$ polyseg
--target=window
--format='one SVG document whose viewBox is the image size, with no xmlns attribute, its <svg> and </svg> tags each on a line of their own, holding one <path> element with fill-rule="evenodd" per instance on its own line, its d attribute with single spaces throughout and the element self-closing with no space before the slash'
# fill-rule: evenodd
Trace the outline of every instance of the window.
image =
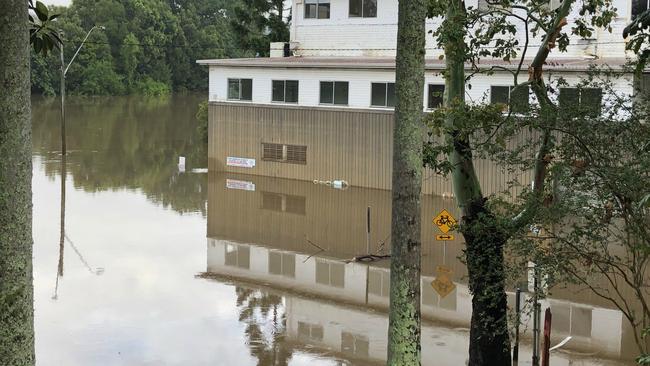
<svg viewBox="0 0 650 366">
<path fill-rule="evenodd" d="M 315 324 L 299 321 L 298 322 L 298 336 L 302 339 L 314 341 L 322 341 L 324 333 L 322 325 Z"/>
<path fill-rule="evenodd" d="M 529 109 L 529 86 L 519 87 L 513 92 L 514 86 L 491 86 L 490 99 L 491 104 L 501 104 L 505 106 L 504 111 L 511 107 L 512 113 L 526 113 Z"/>
<path fill-rule="evenodd" d="M 297 164 L 307 164 L 307 159 L 306 155 L 307 151 L 307 146 L 301 145 L 291 145 L 272 143 L 262 143 L 262 160 L 270 161 L 283 162 Z"/>
<path fill-rule="evenodd" d="M 349 0 L 349 17 L 377 17 L 377 0 Z"/>
<path fill-rule="evenodd" d="M 580 89 L 576 88 L 560 88 L 559 99 L 559 107 L 561 116 L 565 118 L 571 118 L 580 115 L 585 115 L 591 117 L 596 117 L 600 115 L 602 103 L 602 90 L 598 88 L 584 88 Z"/>
<path fill-rule="evenodd" d="M 395 83 L 371 83 L 371 106 L 380 107 L 395 107 Z"/>
<path fill-rule="evenodd" d="M 298 98 L 299 82 L 295 80 L 273 80 L 272 83 L 272 102 L 298 103 Z"/>
<path fill-rule="evenodd" d="M 632 20 L 633 20 L 642 13 L 650 8 L 650 0 L 632 0 L 632 9 L 631 14 Z"/>
<path fill-rule="evenodd" d="M 333 262 L 326 261 L 321 259 L 316 259 L 316 279 L 315 277 L 316 283 L 340 288 L 344 288 L 345 267 L 343 263 Z"/>
<path fill-rule="evenodd" d="M 305 13 L 304 17 L 307 19 L 330 19 L 330 0 L 305 0 Z"/>
<path fill-rule="evenodd" d="M 250 265 L 250 249 L 248 246 L 227 244 L 224 249 L 225 249 L 225 266 L 232 266 L 247 269 L 249 269 Z"/>
<path fill-rule="evenodd" d="M 228 99 L 233 100 L 241 100 L 252 101 L 252 79 L 228 79 Z"/>
<path fill-rule="evenodd" d="M 306 196 L 301 196 L 289 195 L 277 193 L 266 192 L 262 192 L 262 209 L 295 214 L 305 215 L 306 211 Z"/>
<path fill-rule="evenodd" d="M 443 102 L 445 87 L 444 85 L 430 84 L 428 87 L 428 98 L 427 109 L 433 109 L 441 107 L 443 104 Z"/>
<path fill-rule="evenodd" d="M 358 334 L 354 334 L 349 332 L 343 331 L 341 334 L 341 352 L 355 356 L 360 357 L 369 357 L 369 340 L 367 336 Z"/>
<path fill-rule="evenodd" d="M 270 274 L 279 275 L 292 278 L 295 278 L 295 254 L 278 252 L 279 251 L 270 251 L 268 259 L 269 271 Z"/>
<path fill-rule="evenodd" d="M 348 105 L 348 100 L 349 82 L 329 82 L 324 81 L 320 83 L 320 104 L 344 105 Z"/>
</svg>

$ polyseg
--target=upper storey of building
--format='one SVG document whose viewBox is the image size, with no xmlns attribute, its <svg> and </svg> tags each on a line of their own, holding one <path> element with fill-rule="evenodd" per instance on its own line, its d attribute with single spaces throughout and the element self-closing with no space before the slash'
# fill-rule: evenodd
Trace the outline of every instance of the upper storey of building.
<svg viewBox="0 0 650 366">
<path fill-rule="evenodd" d="M 396 40 L 398 16 L 398 0 L 293 0 L 292 8 L 291 40 L 295 55 L 308 56 L 394 56 L 396 51 Z M 625 41 L 622 36 L 623 29 L 635 15 L 649 8 L 650 0 L 611 0 L 618 13 L 612 24 L 612 31 L 597 29 L 590 39 L 582 39 L 576 36 L 571 37 L 567 52 L 554 52 L 552 58 L 621 58 L 626 56 Z M 443 51 L 438 48 L 434 37 L 428 34 L 426 43 L 427 57 L 439 57 Z M 488 7 L 486 0 L 465 0 L 467 7 Z M 578 16 L 577 4 L 567 19 L 569 23 L 565 29 L 570 29 Z M 441 19 L 428 19 L 427 24 L 427 31 L 434 29 L 441 23 Z M 541 42 L 539 34 L 536 38 L 531 38 L 530 47 L 535 49 Z M 520 21 L 518 35 L 523 43 L 525 31 L 523 25 Z M 561 0 L 551 0 L 551 6 L 556 2 Z"/>
</svg>

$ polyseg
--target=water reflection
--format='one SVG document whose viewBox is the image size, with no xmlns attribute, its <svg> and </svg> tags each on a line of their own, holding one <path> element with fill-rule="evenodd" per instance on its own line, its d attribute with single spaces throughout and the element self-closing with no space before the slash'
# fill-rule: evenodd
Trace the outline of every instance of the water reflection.
<svg viewBox="0 0 650 366">
<path fill-rule="evenodd" d="M 270 286 L 280 293 L 283 298 L 287 338 L 320 353 L 334 353 L 339 359 L 378 363 L 385 362 L 387 314 L 389 287 L 389 270 L 387 262 L 361 263 L 346 261 L 357 255 L 366 253 L 366 207 L 371 207 L 371 246 L 375 252 L 389 234 L 390 192 L 351 188 L 344 192 L 306 182 L 240 175 L 211 174 L 209 183 L 207 275 L 223 276 Z M 423 327 L 423 364 L 462 365 L 466 362 L 467 330 L 471 314 L 471 299 L 465 279 L 466 269 L 459 259 L 462 248 L 460 241 L 439 242 L 435 240 L 434 225 L 423 226 L 422 312 L 425 323 Z M 552 365 L 582 365 L 617 364 L 613 361 L 594 360 L 586 355 L 612 358 L 627 358 L 633 355 L 633 345 L 629 344 L 630 330 L 620 311 L 576 292 L 567 291 L 543 302 L 543 308 L 550 307 L 554 313 L 553 338 L 556 343 L 568 336 L 572 337 L 566 350 L 554 353 Z M 444 208 L 456 215 L 453 201 L 427 195 L 423 200 L 423 223 L 429 223 Z M 519 360 L 530 360 L 531 348 L 524 343 Z M 522 328 L 530 335 L 532 319 L 524 315 Z M 312 243 L 325 250 L 314 256 Z M 514 292 L 509 294 L 509 304 L 514 306 Z"/>
<path fill-rule="evenodd" d="M 71 97 L 67 102 L 67 141 L 68 147 L 67 174 L 71 176 L 75 188 L 94 193 L 117 189 L 141 190 L 150 200 L 181 213 L 200 212 L 205 214 L 206 190 L 207 179 L 200 174 L 190 173 L 192 168 L 203 168 L 207 166 L 207 156 L 206 147 L 197 132 L 197 123 L 194 116 L 201 95 L 173 96 L 167 99 L 135 97 L 93 98 Z M 33 111 L 33 141 L 35 154 L 42 157 L 46 175 L 52 177 L 64 174 L 60 160 L 60 115 L 52 112 L 57 110 L 56 99 L 50 99 L 35 97 Z M 175 166 L 179 156 L 186 156 L 188 173 L 180 174 Z"/>
</svg>

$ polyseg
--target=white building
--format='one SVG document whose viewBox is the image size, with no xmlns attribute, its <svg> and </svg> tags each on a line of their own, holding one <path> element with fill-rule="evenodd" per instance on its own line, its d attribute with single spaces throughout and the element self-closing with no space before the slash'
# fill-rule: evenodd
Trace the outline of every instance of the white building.
<svg viewBox="0 0 650 366">
<path fill-rule="evenodd" d="M 275 176 L 307 180 L 336 177 L 353 179 L 345 169 L 333 169 L 329 161 L 318 160 L 327 154 L 331 160 L 336 153 L 314 148 L 304 137 L 311 125 L 300 125 L 300 119 L 318 120 L 358 120 L 358 113 L 383 111 L 391 113 L 394 105 L 395 59 L 398 6 L 398 0 L 293 0 L 292 5 L 292 19 L 289 44 L 271 44 L 271 58 L 201 60 L 197 63 L 209 66 L 209 91 L 211 131 L 210 155 L 211 167 L 216 170 Z M 589 40 L 571 37 L 567 52 L 553 50 L 545 68 L 545 77 L 552 79 L 561 77 L 571 85 L 579 83 L 591 65 L 608 65 L 620 68 L 627 56 L 622 31 L 635 15 L 648 8 L 648 0 L 612 0 L 619 16 L 612 21 L 612 32 L 598 29 Z M 486 101 L 508 104 L 513 80 L 511 73 L 500 71 L 491 75 L 477 74 L 470 81 L 472 87 L 467 89 L 468 102 Z M 423 110 L 431 110 L 441 105 L 444 82 L 441 72 L 446 65 L 439 58 L 442 52 L 436 45 L 436 41 L 430 34 L 427 38 L 425 85 Z M 383 141 L 390 125 L 378 135 L 362 136 L 358 142 L 371 144 L 374 152 L 393 150 L 377 140 Z M 349 156 L 336 157 L 346 163 L 353 161 L 356 167 L 368 165 L 367 159 L 377 158 L 368 152 L 356 152 Z M 592 98 L 581 98 L 575 89 L 565 88 L 572 101 L 588 100 L 599 109 L 602 97 L 598 89 L 590 91 Z M 617 80 L 619 89 L 632 94 L 631 74 Z M 357 179 L 353 184 L 367 187 L 387 189 L 391 183 L 367 183 Z M 503 67 L 515 69 L 518 64 L 501 61 L 485 61 L 484 65 L 498 64 Z M 255 164 L 228 164 L 228 157 L 246 158 Z M 346 147 L 350 142 L 338 136 L 327 143 Z M 532 58 L 540 41 L 539 35 L 532 42 L 527 54 Z M 487 6 L 484 0 L 466 0 L 466 6 L 479 7 Z M 575 8 L 568 18 L 567 30 L 573 26 L 578 14 Z M 428 19 L 427 30 L 436 29 L 441 19 Z M 304 165 L 308 167 L 276 167 L 281 162 Z M 300 127 L 304 133 L 300 136 L 287 132 Z M 366 128 L 351 121 L 350 130 Z M 523 39 L 525 31 L 522 23 L 518 35 Z M 526 79 L 527 60 L 520 78 Z M 386 164 L 390 164 L 390 156 L 386 156 Z"/>
</svg>

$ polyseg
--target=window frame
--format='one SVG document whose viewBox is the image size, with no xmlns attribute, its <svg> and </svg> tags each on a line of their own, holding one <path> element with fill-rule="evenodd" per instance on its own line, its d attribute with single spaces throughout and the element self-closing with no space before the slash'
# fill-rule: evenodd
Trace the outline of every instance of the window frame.
<svg viewBox="0 0 650 366">
<path fill-rule="evenodd" d="M 319 80 L 319 105 L 323 106 L 344 107 L 349 106 L 350 86 L 350 81 L 322 80 Z M 336 104 L 336 83 L 343 83 L 347 84 L 347 96 L 345 104 Z M 332 83 L 332 103 L 326 103 L 322 102 L 322 83 Z"/>
<path fill-rule="evenodd" d="M 394 109 L 396 105 L 390 106 L 388 104 L 389 87 L 389 83 L 393 85 L 393 89 L 395 92 L 395 82 L 387 81 L 374 81 L 370 83 L 370 104 L 369 104 L 371 108 L 375 108 Z M 373 104 L 373 87 L 375 84 L 379 84 L 379 85 L 383 84 L 385 87 L 385 91 L 384 95 L 385 101 L 384 105 L 377 105 Z M 395 101 L 396 91 L 393 97 Z"/>
<path fill-rule="evenodd" d="M 362 19 L 369 18 L 377 18 L 378 16 L 378 0 L 348 0 L 348 18 Z M 365 7 L 364 5 L 366 1 L 374 1 L 375 5 L 375 11 L 373 16 L 366 16 L 365 13 Z M 352 7 L 351 4 L 354 1 L 360 1 L 360 3 L 361 15 L 352 15 L 351 12 Z"/>
<path fill-rule="evenodd" d="M 227 96 L 227 100 L 232 101 L 248 102 L 252 102 L 253 98 L 253 79 L 251 78 L 227 78 L 227 88 L 226 92 Z M 249 99 L 242 99 L 243 90 L 242 85 L 242 80 L 250 80 L 251 88 L 251 98 Z M 237 98 L 231 98 L 230 93 L 230 85 L 231 81 L 237 81 L 238 83 L 238 91 L 239 97 Z"/>
<path fill-rule="evenodd" d="M 303 0 L 303 5 L 304 9 L 303 14 L 303 19 L 312 19 L 316 20 L 323 19 L 331 19 L 331 0 L 311 0 L 314 2 L 308 3 L 309 0 Z M 316 5 L 315 17 L 307 17 L 307 10 L 309 5 Z M 320 12 L 321 4 L 327 4 L 328 8 L 327 17 L 321 17 Z"/>
<path fill-rule="evenodd" d="M 299 80 L 272 79 L 271 82 L 271 103 L 294 104 L 299 104 L 299 96 L 300 84 Z M 287 101 L 287 82 L 295 82 L 297 86 L 296 95 L 296 102 L 291 101 Z M 274 83 L 281 82 L 283 83 L 283 96 L 282 100 L 274 100 L 274 92 L 273 94 L 274 87 Z"/>
<path fill-rule="evenodd" d="M 426 85 L 426 97 L 427 99 L 426 104 L 426 108 L 428 111 L 432 111 L 441 107 L 444 106 L 444 94 L 446 90 L 446 84 L 428 83 Z M 440 105 L 436 107 L 431 107 L 430 104 L 431 99 L 430 97 L 431 95 L 430 90 L 432 86 L 441 86 L 442 88 L 442 93 L 444 93 L 440 96 L 441 100 Z"/>
<path fill-rule="evenodd" d="M 517 86 L 509 85 L 497 84 L 495 85 L 490 85 L 490 104 L 495 105 L 492 100 L 493 94 L 493 88 L 497 87 L 498 88 L 508 88 L 507 101 L 505 104 L 504 113 L 508 113 L 511 109 L 512 95 L 512 90 Z M 526 102 L 527 100 L 527 108 L 530 109 L 530 89 L 526 86 L 528 90 L 527 97 Z M 517 111 L 513 110 L 512 113 L 517 114 L 522 114 L 526 112 L 522 111 Z"/>
<path fill-rule="evenodd" d="M 560 114 L 567 112 L 563 107 L 560 100 L 560 94 L 563 89 L 570 89 L 575 90 L 577 94 L 578 110 L 579 111 L 589 112 L 590 106 L 584 106 L 583 96 L 583 92 L 588 89 L 593 90 L 600 90 L 600 104 L 597 111 L 594 115 L 589 115 L 589 117 L 598 117 L 602 115 L 603 111 L 603 92 L 602 88 L 598 88 L 588 87 L 581 88 L 574 86 L 567 87 L 563 87 L 559 88 L 558 93 L 558 109 Z M 568 116 L 570 119 L 576 117 L 576 115 L 570 113 Z M 566 115 L 561 117 L 567 117 Z"/>
</svg>

